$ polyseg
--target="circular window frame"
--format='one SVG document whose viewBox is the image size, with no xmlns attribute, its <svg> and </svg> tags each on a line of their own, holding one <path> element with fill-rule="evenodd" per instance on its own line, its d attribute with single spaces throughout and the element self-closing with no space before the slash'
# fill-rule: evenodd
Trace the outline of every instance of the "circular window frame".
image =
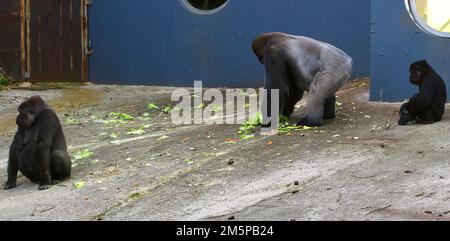
<svg viewBox="0 0 450 241">
<path fill-rule="evenodd" d="M 409 14 L 414 23 L 418 26 L 421 30 L 430 35 L 448 39 L 450 39 L 450 33 L 442 32 L 435 29 L 429 26 L 420 16 L 417 10 L 416 4 L 415 0 L 405 0 L 405 4 Z"/>
<path fill-rule="evenodd" d="M 200 15 L 212 15 L 217 13 L 222 10 L 227 6 L 230 1 L 231 0 L 226 0 L 226 2 L 219 7 L 214 9 L 208 10 L 202 10 L 195 7 L 187 0 L 178 0 L 187 10 L 195 14 Z"/>
</svg>

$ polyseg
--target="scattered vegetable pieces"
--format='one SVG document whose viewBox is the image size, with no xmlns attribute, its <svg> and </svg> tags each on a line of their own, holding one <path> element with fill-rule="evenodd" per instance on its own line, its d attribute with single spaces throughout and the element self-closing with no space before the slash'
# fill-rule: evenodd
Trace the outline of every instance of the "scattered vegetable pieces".
<svg viewBox="0 0 450 241">
<path fill-rule="evenodd" d="M 119 120 L 125 121 L 129 121 L 134 119 L 135 118 L 131 115 L 125 113 L 113 112 L 109 114 Z"/>
<path fill-rule="evenodd" d="M 76 160 L 78 160 L 88 158 L 94 156 L 94 153 L 88 149 L 84 149 L 84 150 L 78 152 L 72 157 Z"/>
<path fill-rule="evenodd" d="M 164 106 L 162 110 L 162 113 L 166 114 L 170 114 L 174 109 L 174 107 L 169 105 L 165 106 Z"/>
<path fill-rule="evenodd" d="M 77 189 L 81 189 L 85 187 L 85 182 L 84 181 L 80 181 L 78 182 L 77 182 L 73 184 L 76 190 Z"/>
<path fill-rule="evenodd" d="M 184 161 L 188 164 L 190 165 L 194 163 L 193 159 L 191 158 L 185 158 Z"/>
<path fill-rule="evenodd" d="M 261 113 L 258 113 L 255 117 L 251 118 L 240 127 L 238 132 L 236 133 L 242 135 L 239 137 L 243 140 L 247 140 L 251 139 L 255 137 L 254 133 L 257 126 L 261 125 L 262 121 L 262 117 Z M 285 134 L 290 135 L 291 130 L 292 131 L 302 131 L 313 130 L 317 131 L 318 129 L 317 127 L 299 126 L 290 125 L 288 121 L 290 120 L 287 117 L 281 116 L 279 118 L 278 134 Z"/>
<path fill-rule="evenodd" d="M 142 126 L 141 128 L 137 129 L 132 128 L 126 133 L 129 135 L 141 135 L 146 134 L 146 132 Z"/>
<path fill-rule="evenodd" d="M 130 194 L 128 199 L 126 200 L 128 201 L 137 199 L 141 197 L 143 195 L 139 192 L 134 192 Z"/>
<path fill-rule="evenodd" d="M 242 125 L 237 133 L 242 135 L 241 138 L 242 140 L 242 136 L 249 135 L 254 133 L 254 131 L 258 125 L 261 125 L 262 121 L 262 116 L 259 112 L 255 117 L 249 119 L 249 120 L 245 122 L 243 126 Z"/>
<path fill-rule="evenodd" d="M 255 138 L 255 135 L 254 134 L 251 134 L 247 135 L 241 135 L 240 138 L 242 140 L 250 140 Z"/>
<path fill-rule="evenodd" d="M 163 136 L 158 137 L 156 141 L 159 143 L 160 143 L 164 140 L 169 139 L 169 136 L 165 135 L 161 135 Z"/>
<path fill-rule="evenodd" d="M 82 122 L 79 120 L 72 117 L 68 117 L 65 121 L 64 124 L 69 125 L 82 125 Z"/>
<path fill-rule="evenodd" d="M 149 103 L 147 106 L 147 108 L 151 110 L 158 109 L 160 108 L 154 103 Z"/>
</svg>

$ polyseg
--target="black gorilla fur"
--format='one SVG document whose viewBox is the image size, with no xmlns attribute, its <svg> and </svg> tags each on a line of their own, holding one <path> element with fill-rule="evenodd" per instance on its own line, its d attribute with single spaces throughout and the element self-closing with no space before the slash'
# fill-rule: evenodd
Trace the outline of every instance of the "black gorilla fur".
<svg viewBox="0 0 450 241">
<path fill-rule="evenodd" d="M 446 86 L 443 80 L 427 62 L 426 60 L 422 60 L 413 63 L 410 67 L 410 82 L 414 85 L 419 85 L 419 93 L 414 95 L 407 103 L 403 104 L 400 110 L 400 118 L 398 122 L 399 125 L 405 125 L 414 120 L 417 124 L 431 124 L 435 122 L 439 122 L 441 120 L 445 110 L 445 104 L 447 100 Z"/>
<path fill-rule="evenodd" d="M 19 113 L 16 120 L 18 126 L 18 130 L 10 147 L 8 167 L 8 179 L 4 187 L 5 191 L 6 190 L 16 187 L 17 173 L 19 171 L 26 177 L 32 181 L 39 184 L 39 190 L 48 189 L 54 180 L 62 180 L 70 177 L 71 173 L 71 159 L 67 151 L 67 147 L 66 142 L 60 122 L 54 111 L 38 96 L 33 96 L 21 104 L 18 109 Z"/>
</svg>

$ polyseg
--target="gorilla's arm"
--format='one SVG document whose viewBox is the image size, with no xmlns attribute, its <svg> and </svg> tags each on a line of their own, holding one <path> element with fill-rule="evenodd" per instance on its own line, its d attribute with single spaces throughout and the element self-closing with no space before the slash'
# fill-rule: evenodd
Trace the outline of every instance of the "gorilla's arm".
<svg viewBox="0 0 450 241">
<path fill-rule="evenodd" d="M 50 146 L 47 144 L 43 142 L 39 143 L 38 142 L 37 151 L 37 157 L 41 160 L 39 163 L 40 173 L 40 183 L 39 188 L 40 190 L 47 189 L 49 185 L 53 184 L 52 183 L 52 180 L 50 174 L 51 157 L 51 153 Z"/>
<path fill-rule="evenodd" d="M 7 172 L 8 176 L 8 179 L 4 187 L 4 190 L 8 190 L 16 187 L 17 178 L 18 170 L 18 164 L 17 155 L 20 144 L 21 145 L 19 141 L 19 136 L 20 130 L 15 136 L 12 145 L 10 146 L 8 164 Z"/>
<path fill-rule="evenodd" d="M 52 180 L 50 171 L 50 167 L 52 159 L 51 154 L 51 150 L 52 142 L 54 139 L 56 124 L 54 120 L 56 117 L 51 110 L 45 110 L 40 114 L 38 122 L 40 129 L 39 127 L 37 138 L 37 157 L 39 160 L 39 175 L 40 183 L 39 190 L 47 189 L 52 184 Z"/>
<path fill-rule="evenodd" d="M 409 102 L 408 106 L 408 110 L 409 112 L 418 113 L 426 111 L 432 108 L 434 96 L 436 91 L 436 87 L 434 81 L 431 79 L 425 79 L 421 88 L 420 87 L 420 92 L 412 97 Z"/>
</svg>

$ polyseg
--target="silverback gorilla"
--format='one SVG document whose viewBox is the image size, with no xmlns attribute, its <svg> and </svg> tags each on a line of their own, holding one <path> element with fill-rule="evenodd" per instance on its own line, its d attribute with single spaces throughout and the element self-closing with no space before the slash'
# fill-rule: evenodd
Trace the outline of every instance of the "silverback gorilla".
<svg viewBox="0 0 450 241">
<path fill-rule="evenodd" d="M 413 121 L 418 124 L 432 124 L 441 120 L 445 109 L 445 104 L 447 100 L 446 86 L 443 80 L 427 62 L 426 60 L 422 60 L 413 63 L 410 67 L 410 82 L 414 85 L 419 85 L 419 93 L 413 96 L 407 103 L 403 104 L 400 110 L 400 118 L 398 122 L 399 125 L 405 125 Z"/>
<path fill-rule="evenodd" d="M 10 147 L 8 167 L 8 179 L 4 187 L 5 191 L 6 190 L 16 187 L 17 174 L 19 170 L 26 177 L 32 181 L 39 184 L 39 190 L 44 190 L 49 188 L 53 180 L 62 180 L 70 177 L 71 173 L 71 159 L 67 151 L 67 147 L 66 142 L 59 119 L 53 110 L 38 96 L 33 96 L 21 104 L 18 108 L 19 114 L 16 119 L 18 130 Z"/>
<path fill-rule="evenodd" d="M 335 118 L 335 105 L 336 99 L 335 94 L 341 86 L 347 83 L 351 75 L 353 60 L 348 55 L 341 50 L 329 44 L 303 36 L 298 36 L 274 32 L 276 33 L 266 33 L 259 36 L 253 41 L 252 47 L 255 54 L 261 63 L 265 66 L 266 72 L 265 88 L 269 93 L 267 99 L 268 110 L 266 114 L 271 115 L 270 107 L 271 105 L 270 90 L 278 89 L 280 94 L 279 105 L 279 110 L 282 115 L 288 117 L 292 114 L 297 102 L 301 100 L 305 91 L 309 92 L 309 97 L 307 105 L 307 116 L 300 121 L 297 125 L 306 126 L 321 126 L 323 119 L 331 119 Z"/>
</svg>

